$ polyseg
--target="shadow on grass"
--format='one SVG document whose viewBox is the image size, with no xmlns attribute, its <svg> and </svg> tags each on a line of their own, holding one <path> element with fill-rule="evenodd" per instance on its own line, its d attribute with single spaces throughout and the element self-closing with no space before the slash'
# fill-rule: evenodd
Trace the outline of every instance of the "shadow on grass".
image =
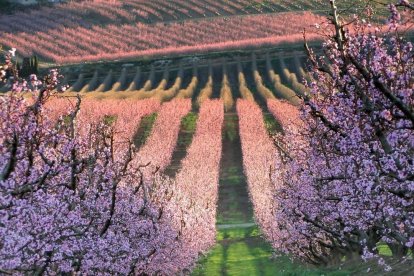
<svg viewBox="0 0 414 276">
<path fill-rule="evenodd" d="M 165 170 L 164 173 L 170 177 L 174 177 L 181 167 L 181 161 L 185 158 L 188 149 L 191 144 L 194 135 L 196 130 L 196 126 L 198 117 L 197 113 L 191 112 L 182 118 L 178 137 L 176 146 L 173 152 L 172 158 L 170 163 Z"/>
<path fill-rule="evenodd" d="M 256 226 L 251 227 L 223 229 L 219 230 L 217 236 L 217 244 L 208 255 L 200 259 L 197 267 L 191 275 L 273 275 L 350 275 L 350 271 L 337 271 L 326 269 L 311 268 L 301 264 L 293 262 L 285 255 L 276 256 L 271 247 L 261 236 L 260 232 Z"/>
<path fill-rule="evenodd" d="M 134 145 L 138 148 L 145 144 L 146 141 L 150 134 L 151 134 L 152 128 L 156 120 L 158 114 L 157 113 L 153 113 L 151 114 L 143 117 L 137 130 L 133 137 Z"/>
<path fill-rule="evenodd" d="M 197 276 L 206 275 L 270 275 L 315 276 L 323 275 L 328 276 L 365 275 L 370 275 L 374 276 L 383 275 L 413 275 L 414 267 L 413 260 L 394 260 L 383 254 L 385 261 L 395 267 L 393 271 L 387 272 L 377 264 L 377 260 L 366 262 L 361 261 L 345 262 L 338 266 L 332 267 L 316 267 L 293 261 L 287 256 L 282 254 L 275 254 L 270 245 L 263 239 L 257 226 L 249 227 L 237 227 L 225 229 L 219 229 L 217 235 L 217 244 L 208 254 L 200 259 L 196 268 L 192 274 Z"/>
<path fill-rule="evenodd" d="M 249 198 L 247 187 L 246 179 L 243 173 L 242 153 L 239 134 L 238 123 L 238 116 L 235 114 L 226 114 L 223 132 L 223 149 L 220 170 L 219 196 L 217 214 L 217 224 L 232 224 L 249 223 L 253 222 L 253 214 L 252 205 Z"/>
</svg>

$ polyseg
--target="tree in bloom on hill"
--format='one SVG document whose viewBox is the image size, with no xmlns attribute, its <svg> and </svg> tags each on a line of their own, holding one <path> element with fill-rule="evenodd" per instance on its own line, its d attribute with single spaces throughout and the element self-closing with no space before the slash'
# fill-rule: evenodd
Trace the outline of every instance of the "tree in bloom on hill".
<svg viewBox="0 0 414 276">
<path fill-rule="evenodd" d="M 330 23 L 332 32 L 323 45 L 324 57 L 319 58 L 306 46 L 311 64 L 312 82 L 308 84 L 311 93 L 304 97 L 300 115 L 288 117 L 284 115 L 282 106 L 270 108 L 284 126 L 284 136 L 276 138 L 284 150 L 278 156 L 273 180 L 278 188 L 275 199 L 279 207 L 275 217 L 279 230 L 274 242 L 276 247 L 312 263 L 323 264 L 338 262 L 345 256 L 349 259 L 356 257 L 368 258 L 376 257 L 381 265 L 384 261 L 379 255 L 379 243 L 387 243 L 395 257 L 405 257 L 409 252 L 414 253 L 414 59 L 413 45 L 401 38 L 398 31 L 400 22 L 404 16 L 400 16 L 397 8 L 401 7 L 411 20 L 414 6 L 408 1 L 400 1 L 395 5 L 389 5 L 391 13 L 386 32 L 373 28 L 366 21 L 355 18 L 354 24 L 347 24 L 338 14 L 335 1 L 331 0 L 332 13 Z"/>
<path fill-rule="evenodd" d="M 182 261 L 188 258 L 181 251 L 179 226 L 180 218 L 174 211 L 179 203 L 180 191 L 172 181 L 168 182 L 157 176 L 150 187 L 143 182 L 141 176 L 142 165 L 134 162 L 135 150 L 131 144 L 127 150 L 113 142 L 116 134 L 115 126 L 104 120 L 93 121 L 88 125 L 77 123 L 80 101 L 56 121 L 49 119 L 48 109 L 44 106 L 55 87 L 55 83 L 45 81 L 34 94 L 34 99 L 31 103 L 15 92 L 2 96 L 0 102 L 0 272 L 15 274 L 54 274 L 74 272 L 82 274 L 174 274 L 185 268 Z M 55 80 L 53 73 L 44 80 Z M 79 131 L 86 127 L 89 131 Z"/>
</svg>

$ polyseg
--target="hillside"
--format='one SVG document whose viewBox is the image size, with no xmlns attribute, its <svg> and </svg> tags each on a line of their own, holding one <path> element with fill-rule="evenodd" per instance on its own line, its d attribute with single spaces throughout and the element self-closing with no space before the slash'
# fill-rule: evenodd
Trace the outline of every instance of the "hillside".
<svg viewBox="0 0 414 276">
<path fill-rule="evenodd" d="M 61 64 L 137 58 L 144 56 L 162 56 L 174 54 L 186 54 L 277 45 L 302 41 L 302 30 L 308 28 L 308 39 L 314 39 L 318 37 L 311 28 L 313 24 L 323 22 L 324 18 L 315 14 L 322 13 L 328 9 L 328 1 L 288 1 L 284 0 L 258 1 L 239 0 L 235 1 L 192 0 L 152 1 L 135 0 L 121 1 L 103 1 L 80 1 L 35 8 L 0 17 L 0 45 L 17 48 L 19 57 L 37 55 L 44 61 Z M 364 1 L 344 1 L 340 3 L 342 9 L 348 13 L 359 12 Z"/>
</svg>

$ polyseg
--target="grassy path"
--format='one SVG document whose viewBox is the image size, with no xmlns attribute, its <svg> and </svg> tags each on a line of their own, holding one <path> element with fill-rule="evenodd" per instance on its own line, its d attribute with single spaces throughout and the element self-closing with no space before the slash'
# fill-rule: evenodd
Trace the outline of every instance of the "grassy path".
<svg viewBox="0 0 414 276">
<path fill-rule="evenodd" d="M 134 145 L 138 148 L 139 148 L 143 145 L 144 145 L 147 139 L 151 133 L 152 128 L 155 122 L 158 115 L 155 111 L 154 113 L 151 114 L 143 117 L 137 130 L 133 138 Z"/>
<path fill-rule="evenodd" d="M 254 222 L 252 204 L 249 198 L 247 184 L 245 176 L 243 172 L 243 164 L 238 124 L 238 119 L 237 114 L 234 113 L 225 115 L 225 125 L 223 131 L 223 150 L 221 164 L 217 225 L 218 232 L 217 237 L 217 243 L 208 255 L 200 259 L 196 268 L 193 272 L 193 275 L 250 275 L 321 275 L 321 273 L 314 271 L 309 271 L 302 266 L 291 262 L 288 257 L 284 256 L 273 257 L 273 251 L 270 245 L 263 239 L 257 226 Z"/>
<path fill-rule="evenodd" d="M 198 117 L 197 113 L 191 112 L 181 119 L 181 123 L 178 137 L 177 144 L 174 150 L 170 164 L 165 168 L 165 174 L 173 178 L 181 167 L 181 162 L 185 157 L 187 153 L 187 150 L 191 143 L 194 134 L 196 129 L 196 125 Z"/>
<path fill-rule="evenodd" d="M 238 119 L 237 114 L 225 114 L 225 125 L 223 131 L 223 150 L 221 164 L 219 196 L 217 219 L 217 226 L 218 232 L 216 245 L 208 255 L 200 260 L 196 269 L 194 270 L 193 275 L 273 275 L 278 269 L 278 264 L 271 259 L 272 253 L 272 249 L 268 243 L 261 237 L 258 229 L 253 220 L 253 214 L 252 205 L 249 199 L 246 180 L 243 172 L 242 157 L 238 126 Z"/>
<path fill-rule="evenodd" d="M 314 275 L 351 275 L 345 271 L 331 270 L 322 270 L 306 267 L 302 264 L 292 263 L 288 257 L 281 255 L 275 256 L 271 246 L 262 237 L 260 231 L 254 221 L 252 204 L 249 199 L 246 180 L 243 170 L 242 156 L 238 125 L 238 118 L 236 114 L 225 114 L 225 125 L 223 131 L 223 150 L 221 164 L 219 196 L 217 215 L 217 243 L 207 256 L 201 258 L 192 274 L 197 276 L 206 275 L 210 276 L 221 275 Z M 265 115 L 268 130 L 278 129 L 276 124 Z"/>
<path fill-rule="evenodd" d="M 249 198 L 246 180 L 243 172 L 241 148 L 238 127 L 238 116 L 233 112 L 232 114 L 226 114 L 225 117 L 223 133 L 223 150 L 222 154 L 220 175 L 219 198 L 217 214 L 217 225 L 228 224 L 234 224 L 253 223 L 253 214 L 252 205 Z"/>
<path fill-rule="evenodd" d="M 257 228 L 254 224 L 253 226 L 241 228 L 239 227 L 235 228 L 221 229 L 218 230 L 217 244 L 210 254 L 205 258 L 201 260 L 199 265 L 192 275 L 273 275 L 277 269 L 276 264 L 270 259 L 272 250 L 269 245 L 261 238 Z"/>
<path fill-rule="evenodd" d="M 286 255 L 275 254 L 269 243 L 262 238 L 260 231 L 254 222 L 252 206 L 248 194 L 246 179 L 243 172 L 242 155 L 238 127 L 238 118 L 236 114 L 225 114 L 225 123 L 223 131 L 223 149 L 220 176 L 219 199 L 217 213 L 217 243 L 208 254 L 200 259 L 192 274 L 197 276 L 206 275 L 210 276 L 221 275 L 240 275 L 245 276 L 263 275 L 316 276 L 323 275 L 327 276 L 368 275 L 374 276 L 383 275 L 412 275 L 413 267 L 412 261 L 400 263 L 393 271 L 387 274 L 382 268 L 377 265 L 375 260 L 366 264 L 359 261 L 344 263 L 338 266 L 327 268 L 311 267 L 301 263 L 294 263 Z M 281 128 L 269 114 L 264 114 L 264 118 L 269 134 Z M 389 248 L 385 246 L 381 250 L 383 256 L 390 256 Z"/>
</svg>

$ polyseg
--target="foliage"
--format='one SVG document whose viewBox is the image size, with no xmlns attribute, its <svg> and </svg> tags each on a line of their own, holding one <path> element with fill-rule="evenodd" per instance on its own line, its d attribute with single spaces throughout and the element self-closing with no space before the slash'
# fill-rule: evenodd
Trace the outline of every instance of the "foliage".
<svg viewBox="0 0 414 276">
<path fill-rule="evenodd" d="M 198 117 L 197 113 L 193 112 L 190 112 L 182 119 L 181 124 L 182 127 L 185 131 L 192 132 L 196 129 L 196 125 Z"/>
<path fill-rule="evenodd" d="M 144 117 L 141 123 L 144 129 L 143 128 L 143 133 L 139 143 L 142 144 L 144 144 L 150 135 L 154 124 L 158 115 L 157 113 L 153 113 L 149 115 Z"/>
<path fill-rule="evenodd" d="M 21 69 L 20 67 L 19 70 L 21 76 L 26 78 L 32 74 L 38 74 L 38 60 L 37 56 L 32 56 L 31 58 L 27 57 L 23 58 Z"/>
<path fill-rule="evenodd" d="M 272 136 L 276 134 L 277 132 L 281 131 L 281 127 L 280 125 L 274 118 L 271 114 L 263 114 L 264 125 L 268 133 Z"/>
<path fill-rule="evenodd" d="M 0 12 L 2 12 L 6 11 L 10 8 L 10 4 L 8 0 L 0 0 Z"/>
<path fill-rule="evenodd" d="M 225 62 L 224 64 L 223 71 L 223 78 L 220 93 L 220 98 L 223 102 L 224 103 L 225 111 L 226 112 L 230 111 L 233 107 L 234 103 L 233 95 L 232 94 L 232 90 L 228 77 L 226 66 Z"/>
</svg>

